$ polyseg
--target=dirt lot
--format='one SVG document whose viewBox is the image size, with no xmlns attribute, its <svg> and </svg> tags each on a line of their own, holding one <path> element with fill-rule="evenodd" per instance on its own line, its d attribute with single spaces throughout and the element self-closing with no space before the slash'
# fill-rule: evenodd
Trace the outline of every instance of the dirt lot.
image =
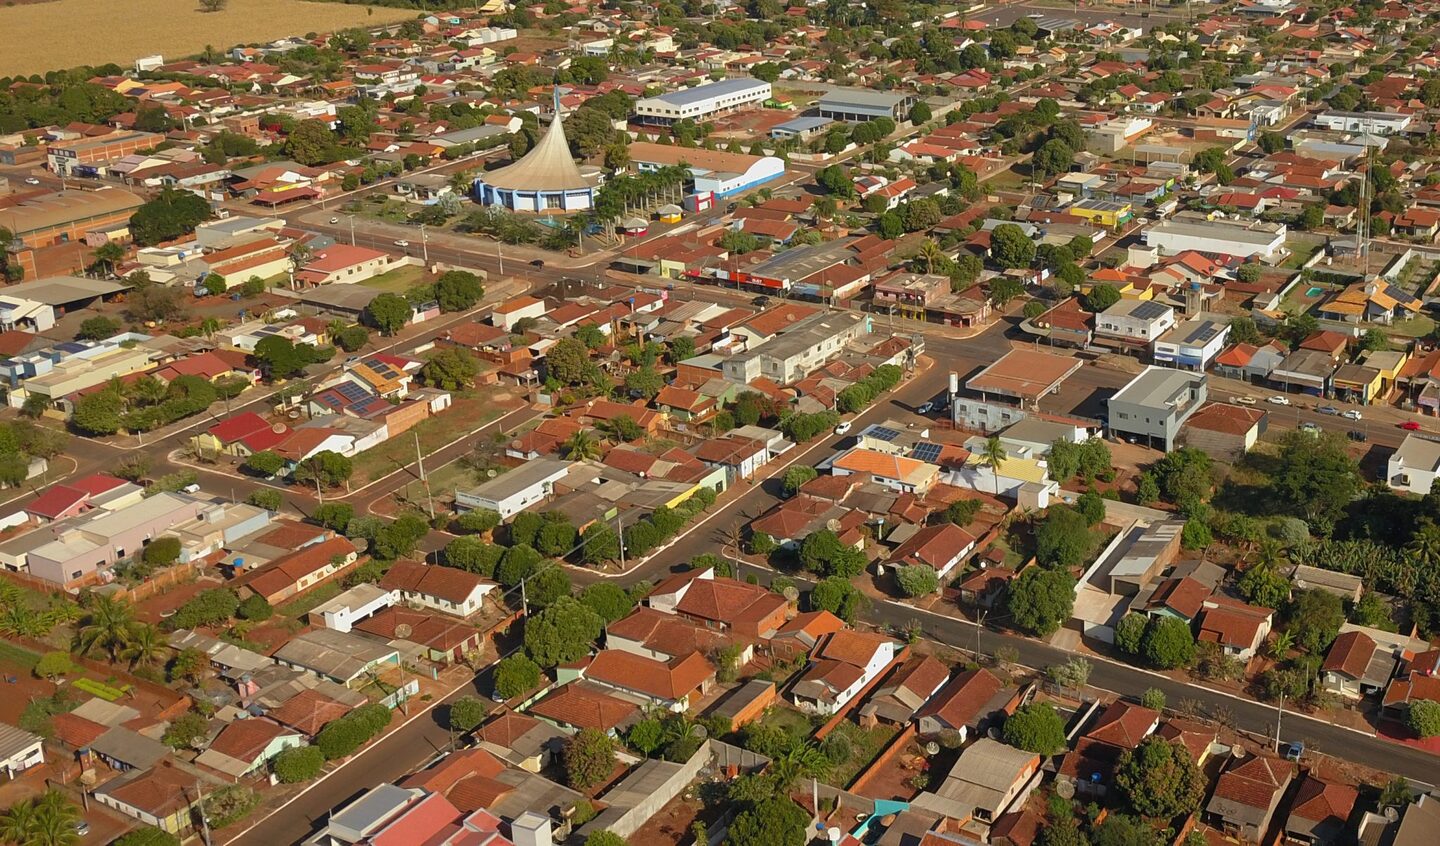
<svg viewBox="0 0 1440 846">
<path fill-rule="evenodd" d="M 201 51 L 207 44 L 222 50 L 239 43 L 261 42 L 288 35 L 330 31 L 356 25 L 372 26 L 417 16 L 414 10 L 289 0 L 231 0 L 221 12 L 202 12 L 193 0 L 132 0 L 123 4 L 104 0 L 63 0 L 59 2 L 0 7 L 0 32 L 6 33 L 6 49 L 0 52 L 0 75 L 28 74 L 85 64 L 128 63 L 141 56 L 162 52 L 168 60 Z M 103 33 L 103 37 L 87 37 L 84 33 Z"/>
<path fill-rule="evenodd" d="M 786 122 L 798 116 L 797 112 L 791 110 L 775 109 L 753 109 L 736 113 L 717 120 L 714 136 L 719 139 L 768 137 L 769 131 L 775 126 Z"/>
</svg>

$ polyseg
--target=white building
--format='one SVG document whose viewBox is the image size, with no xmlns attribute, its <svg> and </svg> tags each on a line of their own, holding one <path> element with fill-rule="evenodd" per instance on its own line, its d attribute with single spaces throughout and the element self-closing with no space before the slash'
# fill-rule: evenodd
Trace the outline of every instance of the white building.
<svg viewBox="0 0 1440 846">
<path fill-rule="evenodd" d="M 1173 309 L 1161 303 L 1144 300 L 1130 300 L 1122 299 L 1095 316 L 1095 331 L 1098 335 L 1140 343 L 1146 346 L 1175 325 L 1175 314 Z"/>
<path fill-rule="evenodd" d="M 312 622 L 319 622 L 327 628 L 342 632 L 349 632 L 355 622 L 366 618 L 385 608 L 394 604 L 397 598 L 393 592 L 368 583 L 361 583 L 311 610 L 309 615 Z"/>
<path fill-rule="evenodd" d="M 1243 258 L 1255 257 L 1264 260 L 1277 258 L 1284 254 L 1287 227 L 1281 223 L 1269 223 L 1257 221 L 1203 220 L 1186 220 L 1170 219 L 1154 225 L 1143 231 L 1145 245 L 1157 248 L 1165 255 L 1174 255 L 1191 250 L 1216 255 L 1231 255 Z"/>
<path fill-rule="evenodd" d="M 772 97 L 771 83 L 749 78 L 733 78 L 638 100 L 633 107 L 640 123 L 666 126 L 687 118 L 698 123 L 716 115 L 763 103 Z"/>
<path fill-rule="evenodd" d="M 791 689 L 791 700 L 803 711 L 825 715 L 837 713 L 894 661 L 896 643 L 881 634 L 843 630 L 827 636 L 811 653 L 809 665 Z"/>
<path fill-rule="evenodd" d="M 30 768 L 44 763 L 43 739 L 39 736 L 8 724 L 0 723 L 0 767 L 10 779 Z"/>
<path fill-rule="evenodd" d="M 1356 132 L 1385 136 L 1402 133 L 1408 130 L 1413 120 L 1413 115 L 1384 112 L 1358 112 L 1326 111 L 1314 116 L 1313 121 L 1317 127 L 1333 131 Z"/>
<path fill-rule="evenodd" d="M 554 483 L 566 476 L 571 464 L 557 459 L 541 459 L 529 462 L 489 480 L 476 488 L 456 491 L 456 505 L 460 510 L 487 509 L 498 512 L 502 519 L 508 519 L 531 505 L 544 500 L 552 494 Z"/>
<path fill-rule="evenodd" d="M 748 189 L 782 176 L 784 172 L 784 161 L 775 156 L 757 156 L 720 150 L 709 150 L 656 144 L 651 142 L 636 142 L 629 145 L 630 158 L 638 171 L 647 172 L 673 166 L 685 166 L 691 171 L 695 195 L 711 195 L 716 198 L 725 197 Z"/>
<path fill-rule="evenodd" d="M 1186 370 L 1205 371 L 1217 355 L 1225 348 L 1230 328 L 1229 323 L 1212 317 L 1201 316 L 1180 323 L 1154 341 L 1153 358 L 1157 363 Z"/>
<path fill-rule="evenodd" d="M 1387 461 L 1387 481 L 1392 488 L 1420 495 L 1428 494 L 1437 476 L 1440 476 L 1440 441 L 1411 432 Z"/>
</svg>

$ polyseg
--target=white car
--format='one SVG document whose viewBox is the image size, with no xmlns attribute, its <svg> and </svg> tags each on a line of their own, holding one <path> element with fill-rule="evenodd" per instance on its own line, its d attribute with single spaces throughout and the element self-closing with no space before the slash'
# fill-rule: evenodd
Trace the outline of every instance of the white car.
<svg viewBox="0 0 1440 846">
<path fill-rule="evenodd" d="M 1037 20 L 1044 19 L 1046 15 L 1039 13 L 1030 13 L 1026 15 L 1027 18 Z"/>
<path fill-rule="evenodd" d="M 1286 397 L 1282 395 L 1276 395 L 1268 398 L 1267 402 L 1271 404 L 1286 406 L 1291 405 L 1291 401 Z"/>
<path fill-rule="evenodd" d="M 1345 418 L 1358 421 L 1362 419 L 1362 413 L 1358 410 L 1352 409 L 1344 412 L 1343 415 Z"/>
<path fill-rule="evenodd" d="M 339 217 L 331 217 L 328 222 L 332 225 L 339 223 Z"/>
<path fill-rule="evenodd" d="M 24 180 L 24 182 L 29 185 L 37 185 L 41 184 L 39 179 L 34 177 L 29 177 Z"/>
<path fill-rule="evenodd" d="M 851 429 L 851 421 L 842 421 L 834 428 L 834 434 L 839 435 L 846 435 Z"/>
<path fill-rule="evenodd" d="M 1233 403 L 1248 406 L 1252 406 L 1256 404 L 1256 398 L 1249 396 L 1237 396 L 1231 399 Z"/>
<path fill-rule="evenodd" d="M 398 247 L 404 248 L 408 248 L 411 244 L 406 240 L 401 239 L 394 241 L 394 245 Z"/>
</svg>

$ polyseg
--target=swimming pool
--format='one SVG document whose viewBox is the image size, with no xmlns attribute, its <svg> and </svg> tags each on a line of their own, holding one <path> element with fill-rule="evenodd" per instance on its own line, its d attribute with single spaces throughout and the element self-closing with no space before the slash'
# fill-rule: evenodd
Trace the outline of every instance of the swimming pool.
<svg viewBox="0 0 1440 846">
<path fill-rule="evenodd" d="M 1306 296 L 1312 298 L 1317 297 L 1324 293 L 1324 288 L 1316 286 L 1311 286 L 1306 292 Z"/>
</svg>

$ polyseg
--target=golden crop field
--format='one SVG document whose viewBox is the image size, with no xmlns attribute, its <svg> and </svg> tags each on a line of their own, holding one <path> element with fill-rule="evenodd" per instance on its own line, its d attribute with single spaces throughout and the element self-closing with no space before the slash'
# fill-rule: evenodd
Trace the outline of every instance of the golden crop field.
<svg viewBox="0 0 1440 846">
<path fill-rule="evenodd" d="M 201 12 L 197 0 L 56 0 L 47 2 L 0 7 L 0 75 L 30 74 L 82 65 L 96 65 L 113 62 L 126 66 L 138 57 L 159 53 L 169 60 L 199 53 L 207 44 L 224 51 L 237 44 L 268 41 L 287 36 L 330 31 L 358 25 L 378 25 L 417 16 L 415 10 L 290 0 L 231 0 L 221 12 Z"/>
</svg>

